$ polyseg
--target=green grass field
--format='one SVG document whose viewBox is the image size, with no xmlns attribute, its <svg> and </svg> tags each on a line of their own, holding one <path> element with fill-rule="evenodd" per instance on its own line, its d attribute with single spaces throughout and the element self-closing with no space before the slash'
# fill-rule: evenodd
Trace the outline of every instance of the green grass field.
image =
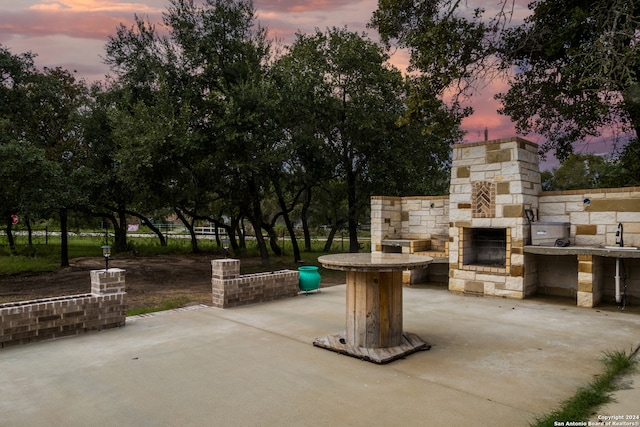
<svg viewBox="0 0 640 427">
<path fill-rule="evenodd" d="M 23 273 L 53 272 L 60 268 L 60 236 L 33 236 L 32 245 L 28 244 L 27 237 L 23 235 L 15 235 L 16 253 L 10 251 L 6 235 L 2 234 L 0 238 L 0 275 L 13 275 Z M 161 246 L 158 239 L 154 237 L 128 237 L 130 250 L 112 255 L 116 257 L 167 255 L 182 255 L 191 253 L 191 243 L 189 239 L 178 238 L 169 236 L 166 246 Z M 69 259 L 81 257 L 102 257 L 101 246 L 105 244 L 105 236 L 84 236 L 70 235 L 68 242 Z M 278 242 L 284 250 L 284 255 L 277 257 L 270 253 L 270 266 L 266 267 L 258 263 L 243 268 L 243 274 L 277 269 L 294 268 L 299 264 L 293 261 L 293 252 L 291 242 L 287 240 Z M 305 264 L 317 265 L 317 257 L 323 254 L 324 241 L 313 240 L 311 252 L 302 252 L 302 258 Z M 217 246 L 214 239 L 203 239 L 198 241 L 199 251 L 216 255 L 222 254 L 223 249 Z M 259 257 L 259 251 L 254 241 L 247 241 L 247 248 L 240 253 L 231 255 L 242 259 Z M 348 239 L 339 238 L 333 242 L 332 252 L 342 252 L 348 249 L 349 244 Z M 366 241 L 362 251 L 370 251 L 369 245 Z M 334 274 L 339 273 L 331 270 L 325 270 L 327 274 Z M 298 245 L 303 245 L 301 240 Z"/>
</svg>

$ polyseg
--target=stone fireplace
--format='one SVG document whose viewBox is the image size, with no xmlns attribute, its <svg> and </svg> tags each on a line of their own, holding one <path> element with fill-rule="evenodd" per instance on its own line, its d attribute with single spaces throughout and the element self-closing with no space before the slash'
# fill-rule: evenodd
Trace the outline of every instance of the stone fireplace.
<svg viewBox="0 0 640 427">
<path fill-rule="evenodd" d="M 640 281 L 637 274 L 640 267 L 640 250 L 630 250 L 640 246 L 640 187 L 554 191 L 541 191 L 537 145 L 524 139 L 516 138 L 453 145 L 450 192 L 449 196 L 372 196 L 371 201 L 371 238 L 372 252 L 412 253 L 432 257 L 433 261 L 427 269 L 404 272 L 404 284 L 438 283 L 446 285 L 451 291 L 522 299 L 535 293 L 575 298 L 579 306 L 591 307 L 602 301 L 613 301 L 618 292 L 615 287 L 616 259 L 624 259 L 628 286 L 624 288 L 634 298 L 640 298 Z M 624 250 L 615 248 L 621 226 L 624 225 Z"/>
<path fill-rule="evenodd" d="M 453 146 L 453 153 L 449 211 L 450 223 L 449 266 L 449 289 L 460 292 L 521 298 L 535 291 L 535 283 L 526 283 L 523 248 L 529 236 L 529 228 L 524 212 L 528 210 L 536 211 L 538 207 L 538 195 L 541 189 L 538 165 L 537 145 L 519 138 L 458 145 Z"/>
</svg>

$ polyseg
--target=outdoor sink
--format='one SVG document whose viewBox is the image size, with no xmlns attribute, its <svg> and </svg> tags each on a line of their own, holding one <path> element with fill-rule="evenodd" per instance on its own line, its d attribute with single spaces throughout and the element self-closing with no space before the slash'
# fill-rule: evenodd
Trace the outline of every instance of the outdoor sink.
<svg viewBox="0 0 640 427">
<path fill-rule="evenodd" d="M 615 250 L 638 250 L 638 247 L 624 246 L 623 247 L 617 246 L 604 246 L 604 249 Z"/>
</svg>

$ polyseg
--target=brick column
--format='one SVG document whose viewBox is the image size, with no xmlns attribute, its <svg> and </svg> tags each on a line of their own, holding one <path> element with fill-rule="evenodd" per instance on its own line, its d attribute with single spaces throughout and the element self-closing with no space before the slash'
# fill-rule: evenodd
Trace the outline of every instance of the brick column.
<svg viewBox="0 0 640 427">
<path fill-rule="evenodd" d="M 223 280 L 228 279 L 238 278 L 240 273 L 240 260 L 234 259 L 218 259 L 211 261 L 212 265 L 212 279 L 221 279 Z"/>
<path fill-rule="evenodd" d="M 212 286 L 212 305 L 219 308 L 224 308 L 228 305 L 229 291 L 228 287 L 232 285 L 230 281 L 233 280 L 235 287 L 239 286 L 240 270 L 240 260 L 234 259 L 217 259 L 211 261 L 212 267 L 212 276 L 211 280 Z"/>
<path fill-rule="evenodd" d="M 93 270 L 90 272 L 91 280 L 91 293 L 95 295 L 100 295 L 120 293 L 125 293 L 125 270 L 115 268 L 111 268 L 107 270 Z"/>
<path fill-rule="evenodd" d="M 92 295 L 90 299 L 91 303 L 85 307 L 85 319 L 82 325 L 85 331 L 98 330 L 125 326 L 126 322 L 126 315 L 124 298 L 125 294 L 125 270 L 115 268 L 111 268 L 107 270 L 93 270 L 90 272 L 91 280 L 91 291 Z"/>
</svg>

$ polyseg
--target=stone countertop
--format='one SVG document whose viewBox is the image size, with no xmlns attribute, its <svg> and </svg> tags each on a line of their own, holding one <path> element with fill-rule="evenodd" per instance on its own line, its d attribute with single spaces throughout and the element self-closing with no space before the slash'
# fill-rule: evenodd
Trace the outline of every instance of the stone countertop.
<svg viewBox="0 0 640 427">
<path fill-rule="evenodd" d="M 408 247 L 413 243 L 426 243 L 431 241 L 427 239 L 383 239 L 381 243 L 383 244 L 381 245 L 396 246 Z"/>
<path fill-rule="evenodd" d="M 640 250 L 635 249 L 610 249 L 602 247 L 590 246 L 569 246 L 565 247 L 543 246 L 524 246 L 524 252 L 527 253 L 545 255 L 591 255 L 614 258 L 640 258 Z"/>
<path fill-rule="evenodd" d="M 431 257 L 408 254 L 366 253 L 345 253 L 319 256 L 318 260 L 324 268 L 346 271 L 381 272 L 401 271 L 424 268 L 434 260 Z"/>
</svg>

